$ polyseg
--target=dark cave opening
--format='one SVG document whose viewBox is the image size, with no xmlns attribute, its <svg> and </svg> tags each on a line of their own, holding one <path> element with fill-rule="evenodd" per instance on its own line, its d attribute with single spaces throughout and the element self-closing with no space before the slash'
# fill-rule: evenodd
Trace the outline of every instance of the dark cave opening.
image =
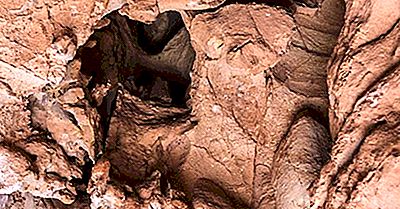
<svg viewBox="0 0 400 209">
<path fill-rule="evenodd" d="M 191 82 L 190 74 L 194 61 L 195 53 L 190 41 L 189 33 L 185 27 L 179 12 L 167 12 L 160 14 L 152 24 L 147 24 L 132 20 L 125 16 L 120 15 L 117 10 L 104 17 L 109 23 L 101 29 L 96 29 L 85 44 L 78 50 L 76 58 L 81 60 L 80 72 L 87 91 L 87 97 L 92 106 L 96 107 L 101 116 L 100 127 L 104 141 L 107 134 L 111 117 L 114 110 L 118 92 L 121 86 L 131 94 L 138 97 L 144 101 L 152 101 L 156 105 L 187 108 L 187 102 L 190 98 L 189 93 Z"/>
<path fill-rule="evenodd" d="M 155 107 L 177 107 L 190 110 L 186 102 L 190 99 L 189 93 L 191 82 L 190 72 L 191 72 L 195 56 L 195 52 L 190 42 L 189 34 L 178 12 L 166 12 L 159 15 L 153 24 L 147 24 L 129 19 L 115 11 L 104 17 L 109 23 L 101 29 L 96 29 L 85 44 L 77 52 L 76 59 L 80 59 L 81 63 L 80 74 L 81 81 L 85 88 L 85 94 L 91 106 L 96 108 L 100 116 L 99 126 L 99 136 L 96 149 L 100 156 L 107 153 L 107 139 L 112 116 L 116 106 L 119 90 L 122 88 L 143 101 L 148 102 Z M 132 178 L 114 173 L 119 168 L 113 167 L 110 171 L 110 177 L 121 183 L 129 179 L 128 185 L 135 185 L 140 182 L 131 182 Z M 84 180 L 78 184 L 83 183 L 87 185 L 89 176 L 84 176 Z"/>
<path fill-rule="evenodd" d="M 114 87 L 119 83 L 123 84 L 132 94 L 139 97 L 144 100 L 152 100 L 171 104 L 174 106 L 186 106 L 186 103 L 189 98 L 188 91 L 191 82 L 190 75 L 191 70 L 194 60 L 195 53 L 190 43 L 189 34 L 184 25 L 182 18 L 178 12 L 166 12 L 159 15 L 154 23 L 149 25 L 136 21 L 131 20 L 121 15 L 117 12 L 113 12 L 105 17 L 111 21 L 108 25 L 95 31 L 90 37 L 86 44 L 79 50 L 78 55 L 81 60 L 81 73 L 91 78 L 87 86 L 90 92 L 99 84 L 110 84 Z"/>
</svg>

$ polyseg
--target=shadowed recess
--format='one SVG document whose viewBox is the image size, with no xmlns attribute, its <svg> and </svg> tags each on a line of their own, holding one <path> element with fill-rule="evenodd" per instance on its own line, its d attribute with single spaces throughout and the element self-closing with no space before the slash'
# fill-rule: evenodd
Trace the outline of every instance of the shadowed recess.
<svg viewBox="0 0 400 209">
<path fill-rule="evenodd" d="M 132 20 L 114 11 L 102 19 L 104 27 L 95 30 L 86 43 L 79 49 L 75 58 L 81 61 L 80 73 L 82 82 L 86 88 L 86 95 L 92 106 L 96 107 L 101 117 L 100 126 L 104 141 L 107 136 L 111 117 L 116 105 L 116 100 L 118 96 L 118 89 L 123 88 L 133 95 L 144 101 L 152 101 L 155 106 L 172 107 L 187 107 L 187 102 L 190 98 L 188 93 L 191 82 L 190 74 L 194 61 L 195 53 L 190 43 L 189 33 L 184 26 L 183 21 L 179 13 L 175 12 L 166 12 L 159 15 L 154 23 L 146 24 Z"/>
</svg>

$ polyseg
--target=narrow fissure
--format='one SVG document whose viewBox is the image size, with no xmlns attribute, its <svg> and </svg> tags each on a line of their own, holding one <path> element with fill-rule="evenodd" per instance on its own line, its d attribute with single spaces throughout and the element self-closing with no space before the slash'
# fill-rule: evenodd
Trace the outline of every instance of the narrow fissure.
<svg viewBox="0 0 400 209">
<path fill-rule="evenodd" d="M 281 8 L 288 12 L 288 13 L 292 15 L 296 10 L 296 7 L 300 6 L 301 7 L 316 8 L 321 6 L 322 1 L 312 0 L 226 0 L 225 2 L 220 5 L 216 7 L 208 9 L 203 10 L 199 10 L 185 11 L 191 13 L 192 16 L 203 13 L 207 13 L 214 12 L 221 8 L 228 6 L 226 5 L 239 4 L 248 4 L 267 5 L 269 6 Z"/>
</svg>

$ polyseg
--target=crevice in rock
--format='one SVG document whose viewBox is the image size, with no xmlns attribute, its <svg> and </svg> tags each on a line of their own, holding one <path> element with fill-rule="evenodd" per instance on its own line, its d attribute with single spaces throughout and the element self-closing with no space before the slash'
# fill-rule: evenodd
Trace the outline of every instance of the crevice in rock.
<svg viewBox="0 0 400 209">
<path fill-rule="evenodd" d="M 147 24 L 132 20 L 115 11 L 105 16 L 103 20 L 109 23 L 102 28 L 96 29 L 85 44 L 78 49 L 75 60 L 80 60 L 81 64 L 79 78 L 85 89 L 85 96 L 92 107 L 96 108 L 100 116 L 99 127 L 98 150 L 100 154 L 96 157 L 107 156 L 111 151 L 107 141 L 112 117 L 122 117 L 127 119 L 138 120 L 131 122 L 139 126 L 144 125 L 168 125 L 189 116 L 191 109 L 188 104 L 191 81 L 190 73 L 194 62 L 195 54 L 190 42 L 189 34 L 179 13 L 175 12 L 161 13 L 153 24 Z M 112 165 L 110 172 L 111 182 L 128 185 L 134 187 L 147 180 L 138 174 L 137 178 L 120 171 L 121 166 L 139 166 L 129 161 L 128 164 Z M 83 187 L 78 191 L 85 191 L 93 165 L 87 162 L 84 167 L 82 180 L 76 181 L 77 187 Z M 145 176 L 151 175 L 153 170 L 146 171 Z M 140 152 L 138 158 L 147 155 Z M 147 162 L 139 167 L 148 167 Z M 123 112 L 113 112 L 119 108 Z M 117 102 L 122 105 L 117 107 Z M 140 124 L 143 118 L 144 124 Z M 127 108 L 130 111 L 124 112 Z M 134 156 L 129 156 L 131 160 Z"/>
<path fill-rule="evenodd" d="M 286 8 L 290 8 L 294 6 L 294 1 L 290 0 L 227 0 L 222 6 L 232 4 L 265 4 L 270 6 Z"/>
<path fill-rule="evenodd" d="M 105 17 L 113 19 L 106 27 L 96 30 L 89 39 L 86 45 L 80 48 L 78 54 L 82 62 L 81 73 L 89 77 L 88 89 L 93 91 L 96 85 L 110 83 L 114 87 L 118 81 L 131 89 L 133 94 L 145 100 L 156 100 L 165 97 L 170 99 L 173 104 L 183 106 L 187 99 L 186 91 L 190 84 L 190 78 L 189 74 L 194 60 L 194 49 L 191 50 L 192 55 L 185 60 L 178 60 L 186 66 L 178 66 L 179 63 L 169 63 L 165 58 L 175 61 L 181 55 L 177 53 L 169 53 L 173 49 L 168 49 L 169 54 L 163 53 L 163 50 L 179 31 L 183 30 L 183 37 L 177 37 L 183 39 L 189 35 L 183 24 L 182 18 L 175 12 L 169 12 L 161 14 L 153 24 L 149 25 L 136 21 L 131 20 L 118 14 L 116 11 Z M 190 45 L 190 40 L 182 40 L 185 45 Z M 158 86 L 159 91 L 155 92 Z M 176 93 L 180 90 L 180 94 Z"/>
<path fill-rule="evenodd" d="M 196 10 L 188 11 L 186 12 L 190 12 L 191 16 L 195 16 L 199 14 L 206 13 L 211 13 L 215 12 L 220 9 L 229 5 L 236 4 L 261 4 L 268 5 L 274 7 L 282 8 L 288 12 L 290 14 L 294 13 L 296 9 L 296 7 L 295 3 L 291 0 L 265 0 L 267 1 L 259 0 L 226 0 L 225 2 L 218 6 L 213 8 L 202 10 Z"/>
<path fill-rule="evenodd" d="M 100 125 L 103 137 L 107 136 L 111 117 L 116 106 L 116 101 L 120 84 L 133 95 L 138 97 L 144 101 L 154 101 L 156 105 L 186 107 L 189 96 L 188 92 L 191 82 L 190 73 L 194 60 L 194 51 L 190 44 L 189 34 L 184 26 L 182 19 L 178 12 L 168 12 L 160 14 L 156 21 L 149 25 L 136 21 L 131 20 L 115 11 L 103 18 L 110 21 L 105 27 L 96 30 L 89 38 L 86 44 L 79 49 L 76 58 L 81 60 L 81 72 L 83 83 L 86 82 L 87 96 L 92 106 L 96 107 L 101 117 Z M 186 57 L 180 55 L 185 52 Z"/>
<path fill-rule="evenodd" d="M 89 194 L 87 192 L 87 186 L 89 182 L 90 179 L 93 166 L 94 166 L 92 161 L 86 155 L 85 159 L 85 163 L 82 167 L 81 165 L 82 177 L 81 179 L 75 179 L 71 180 L 71 182 L 75 187 L 77 192 L 77 196 L 80 197 L 84 197 L 88 198 L 89 196 Z"/>
<path fill-rule="evenodd" d="M 102 131 L 101 137 L 102 136 L 103 137 L 102 142 L 105 142 L 106 138 L 107 138 L 110 125 L 110 121 L 112 116 L 112 114 L 116 107 L 117 91 L 119 90 L 116 88 L 109 90 L 106 95 L 103 99 L 103 101 L 97 109 L 100 116 L 100 127 Z M 106 151 L 106 145 L 107 144 L 103 143 L 101 145 L 101 149 L 104 154 Z M 100 147 L 97 148 L 100 149 Z"/>
<path fill-rule="evenodd" d="M 292 115 L 287 130 L 277 144 L 273 161 L 275 197 L 277 203 L 276 207 L 282 207 L 287 208 L 291 205 L 295 205 L 295 202 L 301 203 L 302 200 L 309 198 L 313 185 L 319 176 L 320 170 L 329 160 L 333 142 L 331 137 L 327 101 L 319 105 L 311 104 L 306 102 L 296 108 Z M 273 73 L 278 82 L 284 83 L 290 91 L 308 98 L 315 97 L 328 101 L 328 90 L 326 82 L 329 57 L 330 57 L 336 44 L 337 38 L 342 28 L 345 8 L 343 1 L 337 1 L 327 0 L 322 3 L 320 11 L 314 15 L 310 15 L 299 9 L 294 15 L 297 26 L 297 33 L 292 39 L 288 52 L 272 70 Z M 301 196 L 292 192 L 295 188 L 304 190 Z M 299 165 L 305 166 L 309 170 L 301 170 Z"/>
<path fill-rule="evenodd" d="M 189 12 L 191 16 L 196 16 L 197 14 L 206 13 L 211 13 L 216 11 L 228 5 L 237 4 L 253 4 L 268 5 L 274 7 L 281 8 L 288 12 L 288 14 L 293 15 L 296 11 L 296 7 L 300 6 L 302 7 L 315 8 L 320 7 L 322 3 L 325 0 L 226 0 L 225 2 L 220 5 L 216 7 L 208 9 L 202 10 L 195 10 L 187 11 L 185 12 Z"/>
</svg>

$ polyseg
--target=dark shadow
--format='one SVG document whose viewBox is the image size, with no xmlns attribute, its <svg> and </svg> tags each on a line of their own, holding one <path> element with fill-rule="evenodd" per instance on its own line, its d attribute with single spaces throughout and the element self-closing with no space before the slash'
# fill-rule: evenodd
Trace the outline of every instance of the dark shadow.
<svg viewBox="0 0 400 209">
<path fill-rule="evenodd" d="M 148 25 L 125 17 L 114 11 L 103 18 L 109 20 L 109 24 L 102 28 L 95 30 L 86 43 L 78 49 L 75 59 L 80 59 L 81 63 L 80 74 L 87 80 L 86 93 L 91 106 L 96 107 L 101 117 L 100 126 L 104 141 L 107 136 L 111 117 L 116 106 L 116 100 L 118 96 L 118 89 L 121 85 L 133 95 L 145 100 L 150 100 L 163 107 L 168 106 L 187 107 L 187 101 L 190 97 L 188 93 L 191 82 L 190 74 L 193 65 L 195 53 L 190 42 L 189 34 L 184 25 L 180 14 L 176 12 L 168 12 L 160 14 L 154 23 Z M 99 101 L 93 98 L 92 92 L 101 85 L 109 86 L 106 93 Z M 168 47 L 168 54 L 162 51 Z M 177 64 L 176 60 L 183 64 Z"/>
<path fill-rule="evenodd" d="M 111 20 L 107 26 L 97 30 L 91 35 L 87 43 L 82 47 L 78 51 L 77 57 L 81 58 L 81 73 L 86 76 L 91 77 L 87 87 L 89 91 L 94 89 L 96 85 L 110 83 L 114 85 L 121 83 L 134 95 L 139 97 L 144 100 L 149 100 L 163 102 L 169 102 L 174 106 L 186 106 L 186 103 L 189 98 L 188 91 L 191 81 L 189 73 L 190 73 L 194 60 L 194 51 L 190 43 L 189 34 L 184 26 L 183 21 L 179 13 L 175 12 L 168 12 L 160 14 L 154 23 L 149 25 L 136 21 L 131 20 L 121 15 L 117 12 L 113 12 L 104 17 Z M 169 47 L 168 54 L 162 52 L 173 39 L 173 44 L 179 43 L 179 45 L 173 45 Z M 190 53 L 182 54 L 185 47 L 191 47 Z M 177 61 L 178 60 L 185 65 L 179 65 Z M 182 59 L 188 59 L 183 62 Z"/>
<path fill-rule="evenodd" d="M 156 54 L 161 53 L 164 48 L 173 37 L 184 27 L 184 23 L 179 13 L 174 11 L 166 12 L 159 15 L 155 21 L 151 24 L 147 24 L 139 22 L 137 26 L 138 32 L 138 43 L 141 48 L 146 52 L 150 54 Z"/>
</svg>

